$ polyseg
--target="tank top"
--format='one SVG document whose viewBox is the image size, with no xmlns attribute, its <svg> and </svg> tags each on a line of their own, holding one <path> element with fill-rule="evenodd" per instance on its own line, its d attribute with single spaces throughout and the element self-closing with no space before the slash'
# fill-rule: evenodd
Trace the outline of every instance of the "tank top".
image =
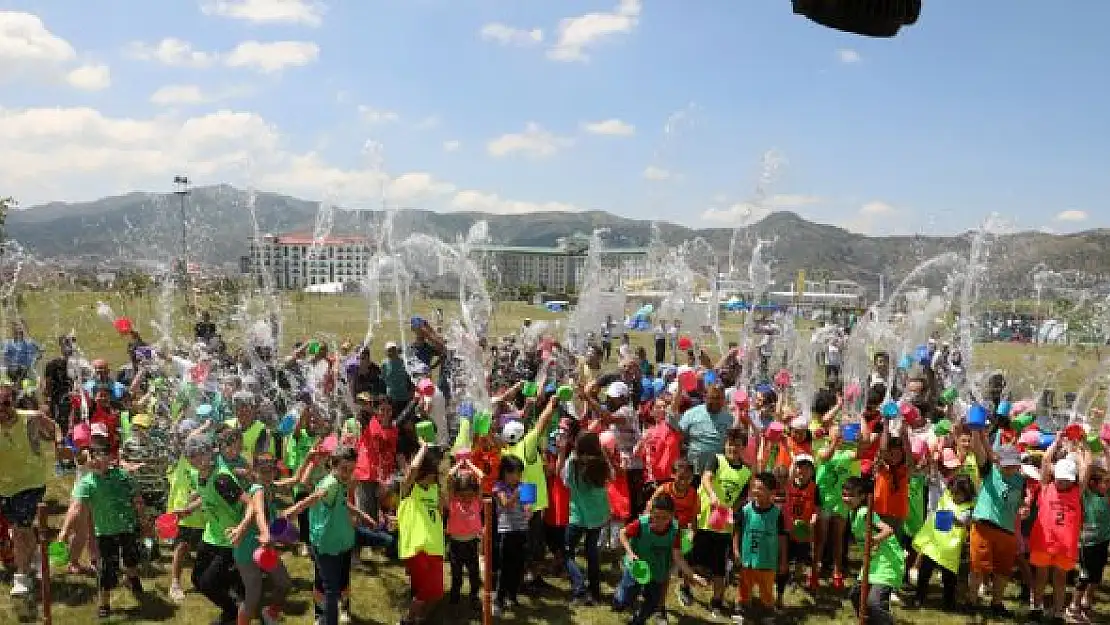
<svg viewBox="0 0 1110 625">
<path fill-rule="evenodd" d="M 205 523 L 202 539 L 204 543 L 217 547 L 229 549 L 233 546 L 226 534 L 228 529 L 233 527 L 241 521 L 244 513 L 244 505 L 240 502 L 228 503 L 216 488 L 217 479 L 223 476 L 230 477 L 233 481 L 238 482 L 233 473 L 223 465 L 218 465 L 202 486 L 198 473 L 193 473 L 194 487 L 200 499 L 205 518 Z"/>
<path fill-rule="evenodd" d="M 419 484 L 414 484 L 408 497 L 403 499 L 398 508 L 399 546 L 398 551 L 400 559 L 408 559 L 422 552 L 432 556 L 444 556 L 444 530 L 439 509 L 439 488 L 437 483 L 424 488 Z"/>
<path fill-rule="evenodd" d="M 553 473 L 547 476 L 548 494 L 549 498 L 548 507 L 543 511 L 545 525 L 552 527 L 565 527 L 569 525 L 570 509 L 570 490 L 558 476 Z"/>
<path fill-rule="evenodd" d="M 712 486 L 718 502 L 722 505 L 732 509 L 735 505 L 752 475 L 751 471 L 746 465 L 738 469 L 732 467 L 724 454 L 716 454 L 717 470 L 712 479 Z M 699 487 L 700 509 L 698 529 L 728 534 L 732 534 L 733 524 L 730 519 L 723 529 L 718 530 L 712 529 L 709 522 L 712 511 L 712 507 L 709 493 L 705 491 L 704 487 Z"/>
<path fill-rule="evenodd" d="M 802 537 L 798 536 L 793 529 L 799 521 L 808 526 L 817 508 L 816 499 L 816 482 L 811 480 L 806 486 L 799 487 L 792 478 L 788 483 L 786 491 L 785 519 L 787 528 L 792 534 L 795 540 L 802 542 L 808 542 L 812 540 L 812 533 L 808 532 Z"/>
<path fill-rule="evenodd" d="M 697 519 L 700 508 L 700 504 L 698 496 L 697 490 L 691 486 L 687 487 L 685 494 L 681 497 L 676 493 L 675 482 L 671 481 L 664 485 L 663 492 L 671 497 L 675 505 L 675 516 L 679 527 L 683 528 L 692 527 Z"/>
<path fill-rule="evenodd" d="M 958 573 L 963 546 L 967 536 L 967 529 L 955 523 L 949 531 L 941 531 L 936 529 L 935 513 L 933 513 L 918 531 L 914 537 L 913 544 L 914 549 L 931 559 L 939 565 L 954 573 Z M 938 511 L 951 511 L 958 517 L 969 512 L 973 505 L 971 501 L 963 504 L 956 504 L 952 499 L 949 492 L 946 488 L 939 499 L 937 507 Z"/>
<path fill-rule="evenodd" d="M 650 516 L 644 515 L 637 520 L 640 525 L 638 534 L 630 542 L 634 553 L 650 566 L 652 582 L 663 582 L 669 577 L 671 568 L 673 551 L 678 529 L 673 521 L 665 534 L 657 534 L 650 527 Z"/>
<path fill-rule="evenodd" d="M 1081 546 L 1091 546 L 1110 541 L 1110 502 L 1106 496 L 1090 491 L 1085 491 L 1083 495 L 1083 504 L 1084 508 L 1083 519 L 1083 529 L 1081 535 Z"/>
<path fill-rule="evenodd" d="M 903 463 L 875 473 L 875 483 L 874 512 L 882 516 L 887 516 L 904 521 L 908 515 L 909 501 L 909 468 L 904 461 Z"/>
<path fill-rule="evenodd" d="M 480 535 L 482 531 L 481 504 L 480 498 L 475 498 L 469 501 L 465 501 L 454 495 L 449 502 L 449 513 L 447 523 L 447 533 L 449 537 L 469 539 Z"/>
<path fill-rule="evenodd" d="M 1065 491 L 1060 491 L 1054 482 L 1044 486 L 1041 491 L 1037 516 L 1032 529 L 1029 543 L 1031 552 L 1037 552 L 1063 556 L 1077 561 L 1079 540 L 1083 522 L 1082 488 L 1077 485 Z"/>
<path fill-rule="evenodd" d="M 742 510 L 744 526 L 741 537 L 741 564 L 745 569 L 778 570 L 780 552 L 778 538 L 779 534 L 780 510 L 777 506 L 761 511 L 755 508 L 754 502 L 749 502 Z"/>
</svg>

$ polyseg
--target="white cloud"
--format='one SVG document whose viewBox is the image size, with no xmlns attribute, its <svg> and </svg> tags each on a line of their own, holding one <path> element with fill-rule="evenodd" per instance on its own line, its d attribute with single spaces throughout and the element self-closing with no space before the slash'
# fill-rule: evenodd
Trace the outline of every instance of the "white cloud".
<svg viewBox="0 0 1110 625">
<path fill-rule="evenodd" d="M 901 211 L 897 207 L 886 202 L 876 200 L 865 203 L 858 210 L 856 214 L 839 225 L 846 229 L 863 234 L 877 234 L 894 230 L 898 228 L 884 227 L 892 224 Z"/>
<path fill-rule="evenodd" d="M 160 88 L 150 95 L 149 101 L 153 104 L 160 106 L 196 105 L 211 103 L 248 95 L 252 91 L 244 87 L 238 87 L 215 91 L 208 91 L 195 84 L 184 84 L 180 85 L 167 85 Z"/>
<path fill-rule="evenodd" d="M 125 50 L 125 56 L 137 60 L 156 62 L 170 66 L 200 68 L 212 66 L 218 59 L 218 54 L 194 50 L 190 43 L 174 38 L 165 38 L 157 44 L 152 46 L 142 42 L 132 42 Z"/>
<path fill-rule="evenodd" d="M 281 41 L 264 43 L 256 41 L 246 41 L 237 45 L 226 57 L 225 64 L 230 67 L 248 68 L 269 74 L 281 72 L 287 67 L 298 67 L 305 66 L 317 60 L 320 50 L 318 45 L 312 42 L 298 41 Z"/>
<path fill-rule="evenodd" d="M 841 63 L 852 64 L 860 62 L 862 58 L 859 52 L 851 49 L 839 49 L 837 52 L 837 58 Z"/>
<path fill-rule="evenodd" d="M 500 214 L 522 214 L 540 212 L 580 212 L 582 209 L 573 205 L 559 202 L 544 202 L 540 203 L 505 199 L 496 194 L 470 190 L 464 190 L 457 193 L 451 202 L 451 207 L 459 210 L 473 212 L 484 212 Z"/>
<path fill-rule="evenodd" d="M 673 177 L 673 173 L 665 169 L 654 166 L 647 166 L 643 172 L 642 175 L 645 179 L 655 181 L 662 181 L 670 179 Z"/>
<path fill-rule="evenodd" d="M 460 186 L 428 172 L 407 172 L 390 178 L 374 166 L 344 167 L 329 163 L 318 151 L 294 152 L 279 129 L 258 114 L 225 109 L 192 118 L 163 114 L 148 118 L 109 117 L 91 107 L 64 108 L 0 109 L 0 187 L 29 206 L 49 201 L 77 201 L 134 191 L 166 189 L 175 174 L 186 173 L 197 185 L 224 182 L 313 199 L 327 197 L 351 207 L 361 202 L 377 205 L 383 184 L 390 202 L 401 207 L 417 205 L 443 209 L 484 210 L 511 213 L 578 209 L 566 203 L 521 201 L 502 197 L 494 192 L 469 189 L 460 191 Z"/>
<path fill-rule="evenodd" d="M 583 124 L 583 128 L 586 132 L 597 135 L 616 136 L 631 136 L 635 134 L 635 126 L 618 119 L 608 119 L 603 121 L 588 123 Z"/>
<path fill-rule="evenodd" d="M 208 0 L 202 3 L 201 9 L 204 14 L 232 18 L 261 24 L 270 23 L 297 23 L 312 26 L 321 25 L 325 8 L 323 3 L 310 0 Z"/>
<path fill-rule="evenodd" d="M 553 60 L 567 62 L 585 62 L 589 60 L 587 50 L 606 40 L 618 35 L 629 34 L 636 28 L 642 9 L 642 0 L 620 0 L 618 6 L 611 12 L 590 13 L 576 17 L 563 19 L 559 24 L 557 41 L 548 52 L 548 57 Z"/>
<path fill-rule="evenodd" d="M 89 63 L 73 67 L 78 57 L 76 49 L 69 42 L 48 30 L 40 17 L 29 13 L 14 11 L 0 11 L 0 82 L 21 79 L 59 81 L 81 90 L 102 90 L 111 85 L 111 75 L 107 65 L 96 63 Z"/>
<path fill-rule="evenodd" d="M 544 129 L 534 122 L 529 122 L 523 132 L 506 134 L 492 140 L 487 145 L 487 149 L 490 155 L 497 157 L 502 157 L 517 153 L 536 158 L 550 156 L 562 149 L 573 145 L 573 139 L 558 136 Z"/>
<path fill-rule="evenodd" d="M 503 45 L 526 46 L 538 45 L 543 42 L 544 36 L 543 31 L 539 28 L 528 30 L 515 28 L 501 23 L 496 22 L 487 24 L 480 30 L 481 40 L 493 42 Z"/>
<path fill-rule="evenodd" d="M 441 124 L 441 120 L 438 116 L 432 115 L 424 118 L 415 124 L 414 129 L 422 131 L 431 130 L 437 128 Z"/>
<path fill-rule="evenodd" d="M 885 202 L 879 201 L 872 201 L 863 205 L 859 211 L 860 215 L 871 216 L 879 216 L 890 215 L 896 211 L 895 207 Z"/>
<path fill-rule="evenodd" d="M 823 198 L 818 196 L 801 194 L 778 194 L 770 196 L 759 202 L 745 201 L 728 204 L 728 198 L 718 193 L 713 199 L 714 203 L 722 206 L 712 206 L 702 213 L 702 220 L 728 225 L 737 225 L 753 223 L 762 219 L 773 212 L 780 210 L 792 210 L 822 202 Z"/>
<path fill-rule="evenodd" d="M 111 76 L 109 66 L 101 64 L 90 64 L 81 66 L 67 73 L 66 77 L 67 83 L 77 89 L 89 91 L 98 91 L 106 89 L 111 85 Z"/>
<path fill-rule="evenodd" d="M 445 152 L 457 152 L 461 147 L 461 142 L 457 140 L 449 140 L 444 142 L 442 147 Z"/>
<path fill-rule="evenodd" d="M 392 123 L 399 120 L 399 115 L 394 111 L 383 109 L 379 109 L 366 105 L 358 105 L 358 112 L 361 118 L 366 122 L 374 125 Z"/>
<path fill-rule="evenodd" d="M 1059 213 L 1055 216 L 1055 221 L 1068 222 L 1080 222 L 1088 220 L 1088 215 L 1085 211 L 1079 210 L 1066 210 Z"/>
</svg>

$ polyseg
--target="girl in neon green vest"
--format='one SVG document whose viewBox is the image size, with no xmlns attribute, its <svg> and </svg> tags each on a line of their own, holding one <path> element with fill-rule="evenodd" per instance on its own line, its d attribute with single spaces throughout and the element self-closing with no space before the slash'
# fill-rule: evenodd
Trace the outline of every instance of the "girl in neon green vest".
<svg viewBox="0 0 1110 625">
<path fill-rule="evenodd" d="M 423 622 L 429 612 L 444 594 L 442 569 L 445 545 L 443 515 L 448 503 L 446 490 L 439 487 L 439 453 L 430 452 L 426 442 L 422 444 L 407 470 L 401 486 L 402 499 L 398 509 L 399 545 L 399 557 L 405 562 L 410 578 L 413 599 L 402 622 L 408 624 Z"/>
<path fill-rule="evenodd" d="M 913 546 L 918 553 L 916 599 L 919 605 L 924 602 L 933 571 L 940 566 L 944 590 L 943 609 L 949 611 L 956 609 L 956 594 L 960 562 L 970 523 L 971 511 L 974 505 L 975 490 L 972 478 L 966 475 L 960 475 L 955 478 L 950 487 L 945 488 L 937 505 L 937 511 L 930 515 L 914 537 Z M 951 527 L 946 530 L 937 528 L 936 512 L 944 512 L 953 515 Z"/>
</svg>

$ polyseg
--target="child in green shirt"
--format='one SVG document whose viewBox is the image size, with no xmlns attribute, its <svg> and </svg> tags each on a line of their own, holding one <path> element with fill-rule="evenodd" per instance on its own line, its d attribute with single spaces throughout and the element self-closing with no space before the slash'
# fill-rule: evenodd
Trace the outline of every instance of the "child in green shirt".
<svg viewBox="0 0 1110 625">
<path fill-rule="evenodd" d="M 97 544 L 100 556 L 97 575 L 99 594 L 98 617 L 109 618 L 111 591 L 117 587 L 120 560 L 130 589 L 140 599 L 143 591 L 137 568 L 139 562 L 138 521 L 144 503 L 132 477 L 111 462 L 110 446 L 106 440 L 95 440 L 90 450 L 90 459 L 87 465 L 88 472 L 75 484 L 70 505 L 59 536 L 59 541 L 66 542 L 72 537 L 74 525 L 87 509 L 91 509 Z"/>
<path fill-rule="evenodd" d="M 890 596 L 901 586 L 905 571 L 905 553 L 892 528 L 881 520 L 879 516 L 867 507 L 867 494 L 874 489 L 870 480 L 860 477 L 851 477 L 845 483 L 842 493 L 843 500 L 850 513 L 850 525 L 853 536 L 860 545 L 864 544 L 868 532 L 873 532 L 870 564 L 867 574 L 868 591 L 867 598 L 867 621 L 876 625 L 891 625 L 895 622 L 890 607 Z M 851 593 L 852 602 L 858 613 L 861 603 L 862 585 L 858 581 Z M 861 581 L 865 572 L 861 571 L 860 576 Z"/>
</svg>

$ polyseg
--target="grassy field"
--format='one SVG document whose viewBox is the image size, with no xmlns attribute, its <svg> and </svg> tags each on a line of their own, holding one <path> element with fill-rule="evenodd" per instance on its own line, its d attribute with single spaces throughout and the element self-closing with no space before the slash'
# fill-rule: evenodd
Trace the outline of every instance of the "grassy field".
<svg viewBox="0 0 1110 625">
<path fill-rule="evenodd" d="M 40 339 L 52 356 L 58 352 L 51 337 L 74 329 L 85 353 L 118 363 L 124 360 L 125 344 L 95 312 L 98 299 L 106 302 L 119 314 L 131 316 L 147 338 L 154 338 L 148 321 L 160 317 L 156 300 L 148 298 L 129 299 L 105 294 L 73 293 L 25 293 L 22 308 L 31 336 Z M 996 344 L 982 346 L 977 353 L 983 361 L 1014 374 L 1030 370 L 1029 380 L 1048 379 L 1061 391 L 1080 387 L 1094 371 L 1101 354 L 1064 348 Z M 360 340 L 367 330 L 366 306 L 363 299 L 343 296 L 288 301 L 283 307 L 287 342 L 310 332 L 330 338 Z M 353 615 L 358 623 L 396 623 L 408 592 L 403 569 L 370 553 L 355 570 L 352 583 Z M 168 602 L 168 559 L 146 572 L 145 581 L 150 597 L 141 607 L 124 590 L 116 593 L 114 623 L 208 624 L 216 616 L 208 602 L 192 592 L 182 607 Z M 502 619 L 509 623 L 590 623 L 608 625 L 627 622 L 626 615 L 616 615 L 605 606 L 570 613 L 566 581 L 557 579 L 558 592 L 523 601 L 522 607 Z M 53 576 L 54 622 L 60 625 L 84 625 L 95 620 L 95 581 L 89 578 L 57 574 Z M 844 597 L 826 590 L 813 597 L 806 593 L 791 591 L 780 623 L 847 623 L 856 621 Z M 306 560 L 289 553 L 284 559 L 296 582 L 290 601 L 288 623 L 311 623 L 311 567 Z M 520 303 L 499 303 L 490 332 L 503 335 L 517 329 L 524 317 L 552 321 L 562 316 Z M 923 610 L 895 610 L 901 622 L 920 624 L 981 622 L 968 617 Z M 55 479 L 48 485 L 53 527 L 57 528 L 72 483 L 67 479 Z M 672 609 L 672 623 L 703 623 L 709 618 L 701 604 L 688 610 Z M 437 623 L 476 622 L 481 616 L 462 608 L 440 610 Z M 410 314 L 429 316 L 440 305 L 449 319 L 458 306 L 449 302 L 421 302 Z M 395 319 L 375 329 L 376 345 L 397 337 L 398 325 Z M 4 594 L 0 594 L 0 623 L 16 622 L 17 613 Z M 191 321 L 176 313 L 176 335 L 191 334 Z M 610 596 L 617 575 L 615 566 L 609 566 L 605 596 Z M 723 331 L 734 334 L 742 322 L 737 318 L 726 321 Z M 633 343 L 647 345 L 650 333 L 633 334 Z M 1110 623 L 1110 611 L 1098 616 Z M 219 300 L 201 304 L 218 308 Z"/>
</svg>

